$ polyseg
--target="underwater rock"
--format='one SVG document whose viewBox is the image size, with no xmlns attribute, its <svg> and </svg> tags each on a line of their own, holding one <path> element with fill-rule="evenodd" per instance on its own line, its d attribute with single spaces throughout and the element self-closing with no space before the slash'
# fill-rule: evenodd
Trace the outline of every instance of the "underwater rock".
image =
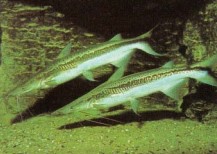
<svg viewBox="0 0 217 154">
<path fill-rule="evenodd" d="M 217 1 L 215 0 L 211 0 L 213 1 L 209 1 L 189 18 L 186 22 L 185 28 L 183 32 L 183 43 L 187 48 L 186 52 L 186 56 L 188 63 L 193 63 L 204 60 L 207 57 L 209 57 L 217 53 L 216 49 L 217 47 L 216 40 L 217 42 L 217 17 L 216 19 L 217 11 Z M 205 94 L 201 96 L 204 98 L 200 98 L 204 103 L 205 101 L 205 105 L 201 106 L 200 107 L 202 111 L 203 106 L 205 111 L 206 109 L 206 104 L 209 106 L 210 103 L 214 105 L 215 106 L 217 105 L 215 101 L 211 101 L 217 99 L 217 89 L 212 87 L 208 87 L 204 88 L 204 85 L 200 85 L 196 83 L 191 82 L 191 87 L 190 85 L 191 90 L 190 93 L 199 93 L 203 90 Z M 217 76 L 217 66 L 216 64 L 213 68 L 214 73 L 213 75 Z M 208 111 L 216 110 L 216 107 L 212 107 Z M 194 98 L 196 99 L 191 101 L 194 102 L 198 102 L 197 100 L 198 98 Z M 212 94 L 212 100 L 210 100 L 211 96 L 210 95 Z M 207 98 L 207 96 L 210 96 L 210 98 Z M 196 108 L 194 107 L 193 111 Z M 192 107 L 191 105 L 190 108 Z M 196 117 L 199 118 L 201 117 Z"/>
<path fill-rule="evenodd" d="M 200 8 L 200 9 L 187 20 L 185 30 L 183 31 L 184 35 L 183 42 L 188 48 L 187 53 L 192 59 L 192 62 L 196 62 L 201 60 L 208 56 L 214 55 L 217 51 L 216 52 L 217 44 L 216 45 L 217 37 L 217 17 L 216 19 L 217 13 L 217 1 L 215 0 L 213 1 L 209 1 L 209 3 Z"/>
</svg>

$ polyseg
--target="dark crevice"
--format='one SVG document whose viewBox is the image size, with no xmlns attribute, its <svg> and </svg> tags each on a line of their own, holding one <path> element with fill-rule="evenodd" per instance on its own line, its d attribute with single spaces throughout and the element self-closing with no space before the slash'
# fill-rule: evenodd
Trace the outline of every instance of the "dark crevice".
<svg viewBox="0 0 217 154">
<path fill-rule="evenodd" d="M 135 35 L 143 33 L 158 24 L 170 19 L 181 18 L 185 19 L 192 15 L 193 12 L 196 11 L 206 3 L 202 0 L 194 0 L 190 1 L 186 0 L 148 0 L 136 0 L 138 1 L 130 0 L 92 0 L 68 0 L 64 1 L 56 0 L 31 0 L 15 0 L 18 2 L 27 3 L 27 4 L 40 6 L 47 5 L 51 5 L 55 10 L 64 14 L 66 22 L 72 22 L 93 32 L 96 32 L 109 37 L 115 34 L 120 33 L 134 34 Z"/>
<path fill-rule="evenodd" d="M 14 119 L 11 120 L 11 123 L 18 123 L 41 114 L 47 114 L 56 110 L 62 107 L 71 102 L 77 98 L 80 97 L 99 85 L 100 84 L 104 82 L 107 78 L 107 77 L 108 76 L 100 78 L 98 82 L 92 82 L 78 78 L 63 84 L 49 91 L 43 98 L 39 99 L 30 107 L 21 113 L 17 115 Z"/>
</svg>

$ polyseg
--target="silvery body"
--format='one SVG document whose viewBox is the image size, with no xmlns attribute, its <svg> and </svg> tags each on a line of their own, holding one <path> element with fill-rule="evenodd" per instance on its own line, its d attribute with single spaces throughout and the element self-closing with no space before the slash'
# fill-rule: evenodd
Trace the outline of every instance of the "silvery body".
<svg viewBox="0 0 217 154">
<path fill-rule="evenodd" d="M 17 96 L 37 90 L 51 88 L 56 87 L 56 86 L 82 75 L 89 80 L 93 81 L 94 79 L 91 70 L 100 66 L 108 64 L 111 64 L 117 67 L 118 69 L 110 79 L 110 80 L 114 80 L 119 77 L 123 75 L 126 66 L 135 50 L 140 49 L 145 52 L 154 55 L 160 55 L 155 52 L 145 40 L 147 38 L 152 34 L 149 32 L 135 38 L 129 39 L 122 39 L 120 35 L 116 35 L 115 37 L 108 41 L 76 52 L 65 56 L 60 58 L 43 70 L 34 75 L 28 80 L 19 85 L 14 89 L 9 92 L 6 96 Z"/>
<path fill-rule="evenodd" d="M 72 113 L 78 111 L 87 110 L 92 108 L 99 109 L 106 109 L 115 106 L 119 105 L 126 102 L 130 102 L 133 110 L 137 112 L 138 105 L 139 101 L 136 99 L 156 92 L 161 92 L 172 98 L 176 100 L 180 100 L 180 91 L 184 84 L 185 85 L 189 78 L 195 79 L 203 83 L 208 84 L 213 86 L 217 86 L 217 80 L 208 73 L 210 72 L 206 68 L 213 64 L 217 62 L 217 55 L 199 64 L 194 65 L 191 67 L 172 67 L 169 63 L 160 68 L 138 73 L 123 77 L 115 81 L 107 82 L 94 89 L 85 95 L 70 103 L 62 108 L 58 110 L 53 113 L 55 115 Z"/>
</svg>

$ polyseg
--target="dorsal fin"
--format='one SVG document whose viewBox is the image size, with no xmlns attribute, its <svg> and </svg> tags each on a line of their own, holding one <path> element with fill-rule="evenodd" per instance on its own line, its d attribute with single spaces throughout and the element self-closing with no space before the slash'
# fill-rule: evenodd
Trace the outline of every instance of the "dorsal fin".
<svg viewBox="0 0 217 154">
<path fill-rule="evenodd" d="M 65 47 L 59 54 L 57 57 L 57 59 L 59 59 L 69 55 L 72 47 L 71 41 L 70 43 L 68 43 Z"/>
<path fill-rule="evenodd" d="M 174 66 L 174 61 L 170 61 L 166 63 L 161 67 L 164 68 L 173 68 Z"/>
<path fill-rule="evenodd" d="M 108 41 L 119 41 L 123 39 L 121 35 L 122 34 L 118 34 L 116 35 L 112 38 Z"/>
<path fill-rule="evenodd" d="M 136 38 L 141 39 L 147 38 L 151 37 L 153 31 L 157 26 L 158 28 L 158 24 L 155 26 L 147 32 L 141 35 L 136 37 Z"/>
</svg>

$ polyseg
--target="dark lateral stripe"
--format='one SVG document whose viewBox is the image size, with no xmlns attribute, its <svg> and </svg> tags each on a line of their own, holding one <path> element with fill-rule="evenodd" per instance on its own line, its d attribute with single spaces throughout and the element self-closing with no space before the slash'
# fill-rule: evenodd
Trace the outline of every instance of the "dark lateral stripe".
<svg viewBox="0 0 217 154">
<path fill-rule="evenodd" d="M 142 74 L 139 78 L 137 77 L 133 78 L 133 77 L 127 81 L 120 84 L 116 86 L 109 88 L 109 92 L 112 94 L 116 94 L 120 92 L 123 92 L 137 86 L 151 82 L 155 80 L 158 80 L 163 78 L 166 77 L 176 74 L 187 73 L 195 69 L 185 70 L 187 69 L 176 69 L 174 70 L 166 71 L 158 74 L 154 74 L 146 76 L 143 77 Z"/>
<path fill-rule="evenodd" d="M 55 72 L 62 71 L 63 71 L 74 68 L 81 63 L 87 61 L 87 60 L 98 56 L 108 52 L 109 51 L 116 49 L 121 46 L 128 45 L 126 44 L 134 43 L 140 41 L 140 39 L 128 39 L 126 40 L 125 40 L 114 42 L 103 45 L 102 44 L 101 48 L 99 43 L 99 47 L 95 47 L 87 49 L 83 49 L 82 51 L 77 51 L 81 53 L 78 53 L 74 55 L 75 56 L 70 57 L 64 61 L 62 61 L 55 67 L 47 72 L 47 74 L 51 74 Z"/>
<path fill-rule="evenodd" d="M 89 59 L 93 58 L 108 52 L 109 50 L 111 51 L 118 48 L 118 47 L 126 45 L 132 43 L 138 42 L 140 40 L 136 39 L 134 40 L 130 39 L 132 40 L 124 40 L 120 42 L 118 40 L 117 44 L 116 42 L 102 46 L 103 47 L 99 47 L 95 49 L 89 49 L 83 50 L 84 52 L 80 54 L 78 54 L 73 58 L 64 64 L 61 65 L 65 65 L 74 64 L 69 66 L 71 67 L 74 67 L 80 63 L 81 63 L 88 60 Z M 88 50 L 90 51 L 85 51 Z"/>
<path fill-rule="evenodd" d="M 157 73 L 152 73 L 152 75 L 138 74 L 134 75 L 129 78 L 125 78 L 126 80 L 127 81 L 121 80 L 118 81 L 120 82 L 114 82 L 114 86 L 107 85 L 107 86 L 100 88 L 99 88 L 97 92 L 93 94 L 90 94 L 87 98 L 88 101 L 95 101 L 101 98 L 107 97 L 113 94 L 120 94 L 127 91 L 128 90 L 135 87 L 155 80 L 162 79 L 162 78 L 176 74 L 179 74 L 188 73 L 192 71 L 198 71 L 203 69 L 195 68 L 188 69 L 184 68 L 178 68 L 176 69 L 168 70 L 163 72 Z"/>
</svg>

